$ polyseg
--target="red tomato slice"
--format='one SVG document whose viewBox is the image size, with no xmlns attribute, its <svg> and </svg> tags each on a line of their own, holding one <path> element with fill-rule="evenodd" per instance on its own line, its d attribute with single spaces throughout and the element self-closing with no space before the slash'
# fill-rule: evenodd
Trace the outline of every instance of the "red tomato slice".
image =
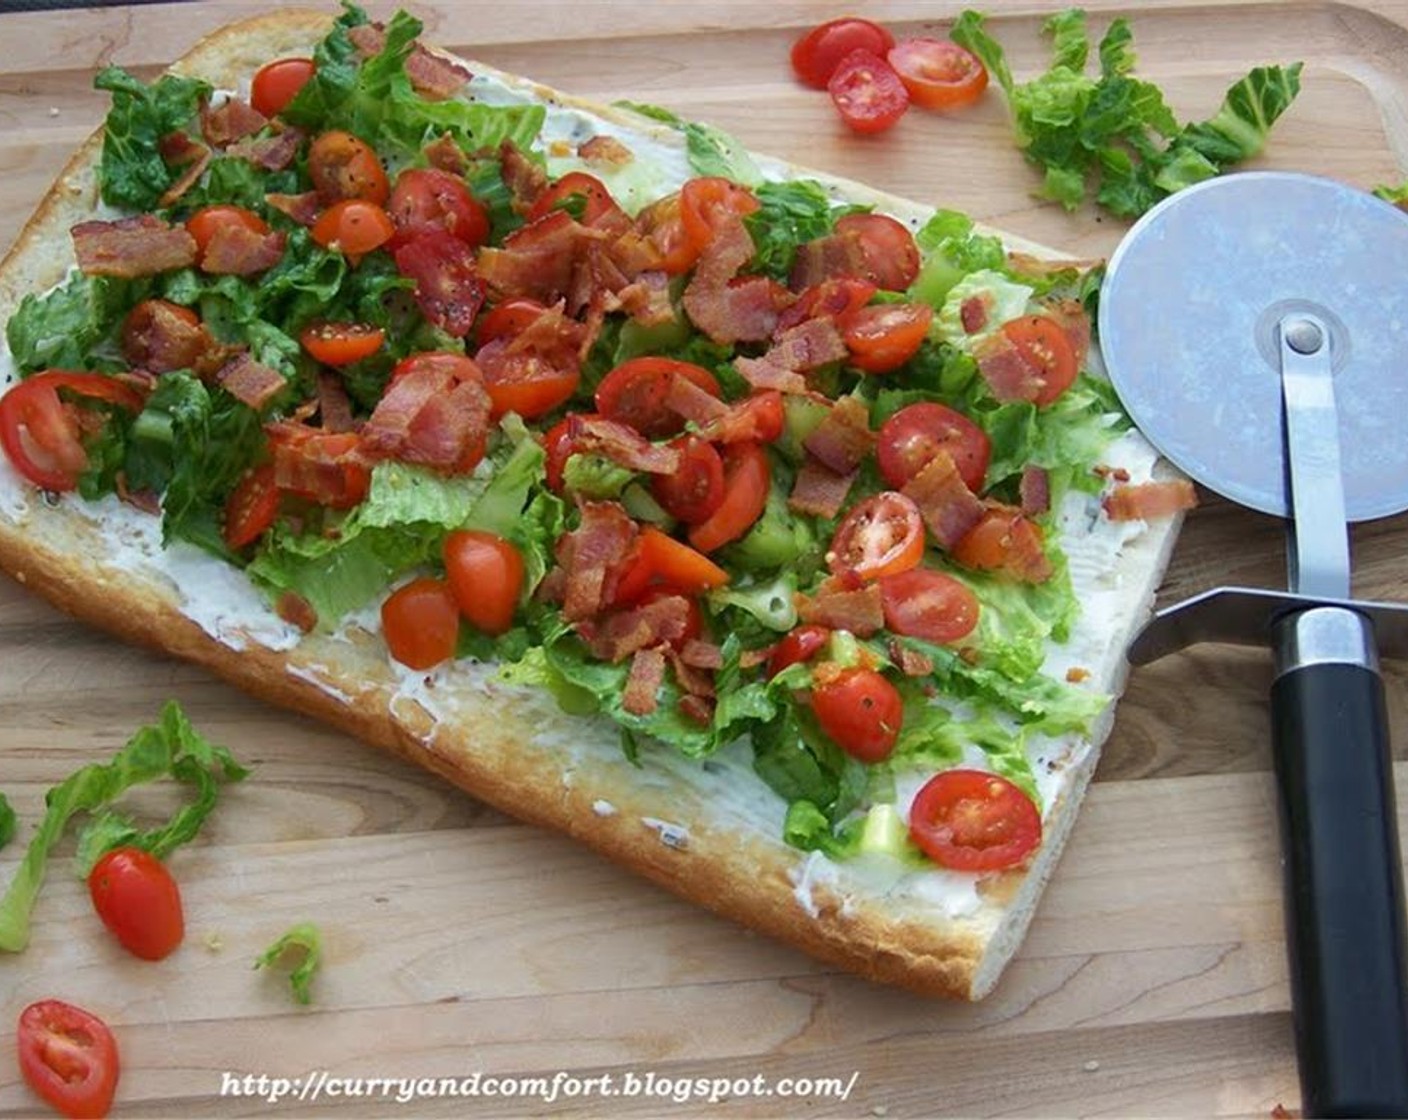
<svg viewBox="0 0 1408 1120">
<path fill-rule="evenodd" d="M 539 196 L 526 215 L 529 223 L 545 216 L 554 209 L 581 206 L 581 213 L 576 218 L 581 224 L 591 226 L 606 216 L 616 214 L 625 215 L 601 180 L 585 172 L 573 171 L 564 175 Z M 573 203 L 574 198 L 581 202 Z"/>
<path fill-rule="evenodd" d="M 851 573 L 862 580 L 878 579 L 915 568 L 922 560 L 924 549 L 924 525 L 917 505 L 908 497 L 898 492 L 886 491 L 863 500 L 849 511 L 838 527 L 826 556 L 827 567 L 834 573 Z"/>
<path fill-rule="evenodd" d="M 665 404 L 673 377 L 682 376 L 717 397 L 721 395 L 719 384 L 709 371 L 695 364 L 659 357 L 632 358 L 607 373 L 597 388 L 595 402 L 599 413 L 609 419 L 630 425 L 648 439 L 662 439 L 676 434 L 683 428 L 683 420 Z"/>
<path fill-rule="evenodd" d="M 770 679 L 792 665 L 809 660 L 829 642 L 831 631 L 823 626 L 808 624 L 795 627 L 775 646 L 766 663 L 766 673 Z"/>
<path fill-rule="evenodd" d="M 771 472 L 766 453 L 760 444 L 752 443 L 736 443 L 728 446 L 724 453 L 725 481 L 725 496 L 718 509 L 706 520 L 691 528 L 688 535 L 692 545 L 702 552 L 710 552 L 743 536 L 760 517 L 765 507 L 770 486 Z"/>
<path fill-rule="evenodd" d="M 389 180 L 374 150 L 362 140 L 345 131 L 332 131 L 321 134 L 313 142 L 308 153 L 308 170 L 315 188 L 326 205 L 346 199 L 359 199 L 382 205 L 387 202 L 390 192 Z"/>
<path fill-rule="evenodd" d="M 275 480 L 275 470 L 273 464 L 267 464 L 249 471 L 237 485 L 228 499 L 225 510 L 224 537 L 227 546 L 233 551 L 238 551 L 255 542 L 271 527 L 277 516 L 280 503 L 280 496 Z"/>
<path fill-rule="evenodd" d="M 484 206 L 473 197 L 462 179 L 445 171 L 431 168 L 413 168 L 400 172 L 386 208 L 396 229 L 391 245 L 397 248 L 424 234 L 447 233 L 473 247 L 478 247 L 488 240 L 490 229 L 488 213 Z"/>
<path fill-rule="evenodd" d="M 512 543 L 491 533 L 467 530 L 449 533 L 444 544 L 443 555 L 448 581 L 461 614 L 480 631 L 496 636 L 510 629 L 524 581 L 525 571 L 521 553 Z"/>
<path fill-rule="evenodd" d="M 297 57 L 276 60 L 261 67 L 254 76 L 251 89 L 251 104 L 254 109 L 267 118 L 275 117 L 281 113 L 316 72 L 315 63 L 310 59 Z"/>
<path fill-rule="evenodd" d="M 872 669 L 854 668 L 845 670 L 816 685 L 812 691 L 812 709 L 823 731 L 844 751 L 862 762 L 875 763 L 885 760 L 893 751 L 903 722 L 903 702 L 897 689 L 880 673 Z"/>
<path fill-rule="evenodd" d="M 1068 334 L 1053 318 L 1043 315 L 1031 315 L 1006 323 L 1002 329 L 1003 333 L 1019 351 L 1028 364 L 1038 372 L 1042 387 L 1033 400 L 1038 407 L 1049 405 L 1070 387 L 1078 374 L 1078 360 Z"/>
<path fill-rule="evenodd" d="M 943 110 L 958 108 L 975 102 L 987 87 L 989 76 L 981 61 L 969 51 L 950 41 L 925 38 L 903 40 L 887 52 L 886 59 L 906 88 L 913 103 L 925 108 Z"/>
<path fill-rule="evenodd" d="M 272 453 L 276 485 L 280 490 L 335 509 L 350 508 L 360 503 L 369 492 L 371 469 L 361 452 L 359 437 L 354 433 L 330 433 L 292 422 L 277 422 L 266 427 Z"/>
<path fill-rule="evenodd" d="M 449 584 L 444 581 L 427 577 L 413 580 L 393 592 L 383 604 L 380 612 L 384 635 L 391 657 L 414 670 L 428 670 L 454 656 L 458 638 L 460 606 Z"/>
<path fill-rule="evenodd" d="M 896 44 L 893 35 L 883 27 L 865 19 L 848 17 L 827 22 L 815 27 L 795 42 L 791 50 L 791 63 L 799 79 L 807 85 L 824 90 L 841 60 L 854 51 L 862 48 L 882 57 Z"/>
<path fill-rule="evenodd" d="M 648 574 L 646 584 L 663 584 L 668 588 L 687 595 L 692 595 L 725 585 L 729 580 L 727 572 L 701 553 L 654 527 L 646 526 L 641 532 L 635 565 L 644 568 Z"/>
<path fill-rule="evenodd" d="M 384 341 L 384 331 L 380 328 L 362 323 L 336 323 L 316 321 L 301 331 L 300 341 L 304 349 L 317 361 L 330 366 L 344 366 L 371 356 L 380 349 Z"/>
<path fill-rule="evenodd" d="M 141 410 L 142 398 L 134 389 L 107 375 L 50 370 L 35 374 L 12 386 L 0 399 L 0 445 L 16 469 L 29 481 L 43 489 L 58 492 L 74 490 L 89 461 L 82 444 L 79 416 L 60 396 L 60 391 L 82 398 L 112 403 L 133 412 Z"/>
<path fill-rule="evenodd" d="M 349 199 L 333 204 L 322 213 L 311 229 L 313 240 L 325 248 L 342 253 L 352 259 L 354 263 L 367 253 L 391 241 L 396 232 L 396 228 L 387 212 L 379 205 L 358 199 Z"/>
<path fill-rule="evenodd" d="M 901 80 L 880 55 L 861 48 L 842 58 L 826 87 L 845 124 L 854 131 L 864 134 L 878 133 L 892 127 L 906 111 L 910 97 Z"/>
<path fill-rule="evenodd" d="M 105 854 L 94 866 L 88 878 L 90 895 L 96 911 L 106 927 L 130 953 L 145 960 L 161 960 L 176 949 L 184 937 L 184 916 L 179 888 L 165 865 L 149 853 L 138 848 L 120 847 Z"/>
<path fill-rule="evenodd" d="M 975 570 L 999 572 L 1019 581 L 1030 582 L 1044 582 L 1053 572 L 1044 551 L 1042 530 L 1036 523 L 1019 511 L 1007 508 L 989 509 L 981 521 L 958 541 L 952 551 L 953 559 L 963 566 Z"/>
<path fill-rule="evenodd" d="M 878 433 L 877 458 L 880 472 L 891 487 L 901 489 L 923 470 L 941 450 L 952 457 L 961 477 L 970 490 L 980 494 L 983 487 L 991 450 L 990 440 L 979 426 L 962 414 L 941 404 L 926 402 L 908 406 L 898 411 L 883 423 Z"/>
<path fill-rule="evenodd" d="M 757 211 L 762 204 L 749 188 L 722 177 L 703 177 L 688 180 L 680 191 L 680 213 L 685 235 L 702 255 L 725 225 L 734 219 Z"/>
<path fill-rule="evenodd" d="M 479 348 L 474 359 L 482 373 L 485 387 L 493 403 L 494 418 L 513 411 L 525 419 L 536 419 L 553 411 L 572 397 L 580 381 L 580 370 L 575 354 L 568 352 L 543 355 L 531 349 L 514 349 L 514 343 L 498 338 Z"/>
<path fill-rule="evenodd" d="M 524 297 L 507 299 L 486 311 L 480 319 L 476 331 L 476 336 L 481 346 L 499 339 L 513 339 L 524 331 L 549 309 L 538 301 Z"/>
<path fill-rule="evenodd" d="M 468 335 L 485 298 L 485 286 L 476 273 L 474 252 L 467 243 L 445 233 L 432 232 L 415 237 L 395 250 L 396 265 L 401 274 L 415 281 L 414 297 L 423 314 L 453 337 L 462 338 Z"/>
<path fill-rule="evenodd" d="M 18 1020 L 17 1043 L 19 1062 L 25 1081 L 38 1096 L 63 1115 L 78 1120 L 94 1120 L 108 1115 L 121 1071 L 116 1041 L 106 1024 L 86 1010 L 57 1000 L 43 1000 L 25 1007 Z"/>
<path fill-rule="evenodd" d="M 723 502 L 725 487 L 723 459 L 711 444 L 696 436 L 687 435 L 673 441 L 672 446 L 681 453 L 680 467 L 674 474 L 654 476 L 651 493 L 668 514 L 688 524 L 697 524 L 711 517 Z"/>
<path fill-rule="evenodd" d="M 884 214 L 869 213 L 842 216 L 836 223 L 835 234 L 856 242 L 861 252 L 865 277 L 886 291 L 904 291 L 915 281 L 921 266 L 921 254 L 910 230 L 896 219 Z"/>
<path fill-rule="evenodd" d="M 776 390 L 762 390 L 745 399 L 733 403 L 726 414 L 706 425 L 703 430 L 714 442 L 725 444 L 744 442 L 771 443 L 780 438 L 785 427 L 785 408 L 782 394 Z"/>
<path fill-rule="evenodd" d="M 930 569 L 916 567 L 911 570 L 886 576 L 880 582 L 886 627 L 895 633 L 939 644 L 953 643 L 967 636 L 977 624 L 980 607 L 976 596 L 967 586 L 948 574 Z"/>
<path fill-rule="evenodd" d="M 636 228 L 648 247 L 652 258 L 649 267 L 663 271 L 670 275 L 680 275 L 689 271 L 699 258 L 703 247 L 687 236 L 683 222 L 681 195 L 677 192 L 659 200 L 640 211 L 636 219 Z"/>
<path fill-rule="evenodd" d="M 963 871 L 995 871 L 1021 866 L 1042 842 L 1041 816 L 1032 800 L 1018 787 L 999 775 L 974 770 L 956 769 L 940 773 L 926 783 L 915 798 L 910 811 L 910 834 L 925 854 L 942 866 Z"/>
<path fill-rule="evenodd" d="M 564 482 L 564 473 L 566 462 L 574 452 L 574 442 L 570 434 L 571 421 L 574 415 L 593 417 L 597 414 L 574 414 L 570 413 L 545 433 L 543 444 L 546 455 L 545 469 L 546 481 L 550 489 L 557 493 L 562 493 Z"/>
<path fill-rule="evenodd" d="M 884 373 L 896 370 L 916 354 L 925 338 L 933 317 L 933 308 L 923 303 L 892 303 L 863 307 L 840 322 L 844 341 L 851 352 L 850 364 L 867 373 Z"/>
<path fill-rule="evenodd" d="M 812 285 L 801 292 L 794 304 L 783 311 L 779 317 L 778 328 L 780 332 L 810 319 L 828 316 L 839 321 L 864 307 L 878 290 L 877 285 L 859 277 L 841 276 L 827 279 Z"/>
</svg>

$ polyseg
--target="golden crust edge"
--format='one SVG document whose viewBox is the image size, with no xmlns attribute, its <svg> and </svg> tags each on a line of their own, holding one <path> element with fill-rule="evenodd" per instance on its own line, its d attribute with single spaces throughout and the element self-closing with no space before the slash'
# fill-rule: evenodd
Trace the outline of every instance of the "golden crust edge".
<svg viewBox="0 0 1408 1120">
<path fill-rule="evenodd" d="M 897 916 L 880 901 L 849 902 L 823 886 L 812 888 L 815 915 L 800 904 L 792 878 L 802 859 L 773 836 L 738 837 L 717 825 L 697 798 L 694 815 L 664 808 L 630 784 L 612 780 L 622 766 L 564 784 L 560 755 L 551 751 L 525 756 L 520 748 L 539 728 L 519 712 L 492 711 L 492 739 L 465 723 L 425 727 L 425 712 L 397 715 L 384 656 L 362 658 L 326 674 L 326 639 L 308 640 L 289 655 L 258 647 L 237 651 L 208 635 L 181 611 L 175 591 L 155 579 L 140 587 L 114 570 L 95 568 L 81 548 L 92 523 L 71 509 L 31 506 L 31 524 L 0 522 L 0 567 L 65 612 L 125 639 L 196 663 L 258 698 L 311 716 L 433 772 L 508 814 L 560 831 L 683 897 L 849 971 L 924 994 L 973 999 L 986 995 L 1022 939 L 1036 900 L 1059 857 L 1112 720 L 1113 704 L 1047 821 L 1047 842 L 1029 870 L 1007 876 L 1007 903 L 988 902 L 976 919 L 936 922 Z M 100 130 L 78 149 L 0 264 L 0 309 L 7 320 L 24 292 L 44 289 L 61 279 L 71 254 L 55 252 L 71 224 L 89 214 L 96 200 L 94 175 L 101 148 Z M 235 23 L 206 36 L 170 68 L 228 86 L 270 56 L 307 49 L 332 20 L 324 13 L 287 11 Z M 1172 549 L 1177 522 L 1151 527 L 1130 630 L 1142 619 Z M 635 115 L 577 99 L 523 79 L 514 80 L 541 95 L 663 137 Z M 831 175 L 822 178 L 895 211 L 916 212 L 917 204 Z M 688 829 L 689 847 L 679 852 L 640 820 L 662 815 Z M 1052 256 L 1051 251 L 1003 233 L 1007 245 Z M 689 802 L 691 791 L 677 782 L 669 791 Z M 1116 694 L 1122 686 L 1122 665 L 1107 690 Z M 616 811 L 604 816 L 593 808 L 608 800 Z"/>
</svg>

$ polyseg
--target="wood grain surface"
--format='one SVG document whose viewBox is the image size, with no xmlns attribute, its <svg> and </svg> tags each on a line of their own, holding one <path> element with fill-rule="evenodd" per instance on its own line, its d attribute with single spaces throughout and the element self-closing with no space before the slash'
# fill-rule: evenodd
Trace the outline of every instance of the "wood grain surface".
<svg viewBox="0 0 1408 1120">
<path fill-rule="evenodd" d="M 398 1115 L 1261 1116 L 1299 1103 L 1289 1021 L 1265 698 L 1271 673 L 1265 653 L 1209 645 L 1135 672 L 1081 820 L 1023 948 L 994 995 L 977 1006 L 938 1004 L 848 978 L 679 902 L 556 837 L 516 824 L 424 774 L 300 718 L 265 708 L 187 666 L 124 647 L 76 625 L 9 582 L 0 585 L 0 784 L 27 825 L 39 816 L 44 791 L 79 766 L 109 754 L 174 696 L 201 729 L 255 767 L 254 777 L 230 791 L 197 843 L 173 859 L 186 896 L 187 943 L 158 966 L 128 958 L 93 921 L 83 886 L 57 864 L 42 898 L 29 950 L 0 962 L 0 1118 L 43 1114 L 18 1077 L 10 1024 L 30 1000 L 56 995 L 89 1006 L 118 1027 L 125 1067 L 116 1116 Z M 825 97 L 791 82 L 785 52 L 801 28 L 843 12 L 829 3 L 437 2 L 414 4 L 432 41 L 589 98 L 652 100 L 735 132 L 748 146 L 931 202 L 1086 257 L 1108 254 L 1126 226 L 1086 208 L 1072 215 L 1033 199 L 1036 178 L 1013 146 L 999 95 L 953 118 L 913 112 L 888 136 L 864 139 L 845 134 Z M 1408 164 L 1408 1 L 1343 3 L 1090 2 L 1097 34 L 1107 13 L 1133 13 L 1141 74 L 1158 82 L 1182 118 L 1211 113 L 1226 86 L 1253 64 L 1305 59 L 1304 90 L 1257 165 L 1329 175 L 1363 187 L 1401 179 Z M 0 246 L 8 245 L 72 149 L 100 120 L 106 104 L 89 86 L 94 68 L 113 61 L 150 76 L 210 29 L 260 10 L 254 3 L 218 2 L 0 16 Z M 849 1097 L 728 1094 L 716 1103 L 638 1097 L 266 1100 L 220 1093 L 224 1073 L 299 1078 L 320 1070 L 342 1077 L 594 1076 L 675 1078 L 855 1078 Z M 1187 521 L 1162 602 L 1222 583 L 1285 586 L 1281 524 L 1209 498 Z M 324 928 L 328 959 L 311 1008 L 295 1009 L 279 977 L 250 971 L 253 957 L 288 925 L 311 918 Z M 1408 525 L 1397 519 L 1355 528 L 1356 593 L 1404 600 Z M 1019 78 L 1044 66 L 1043 0 L 987 3 Z M 901 1 L 853 5 L 904 34 L 942 34 L 960 5 Z M 1408 741 L 1408 675 L 1388 665 L 1389 714 L 1400 743 Z M 19 854 L 0 856 L 6 880 Z"/>
</svg>

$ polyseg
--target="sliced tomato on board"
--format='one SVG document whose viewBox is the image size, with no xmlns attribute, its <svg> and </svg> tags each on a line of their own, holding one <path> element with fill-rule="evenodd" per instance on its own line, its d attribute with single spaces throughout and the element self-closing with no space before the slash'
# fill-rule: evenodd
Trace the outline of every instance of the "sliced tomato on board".
<svg viewBox="0 0 1408 1120">
<path fill-rule="evenodd" d="M 982 491 L 991 452 L 990 439 L 979 426 L 961 413 L 937 402 L 922 402 L 901 409 L 886 420 L 879 429 L 876 452 L 880 472 L 891 487 L 901 489 L 926 467 L 941 450 L 951 456 L 965 484 L 976 494 Z"/>
<path fill-rule="evenodd" d="M 939 644 L 958 642 L 972 632 L 979 618 L 980 604 L 972 590 L 950 574 L 916 566 L 910 570 L 886 576 L 880 580 L 885 627 L 897 634 Z"/>
<path fill-rule="evenodd" d="M 854 17 L 847 17 L 826 22 L 810 30 L 795 42 L 790 53 L 792 67 L 800 80 L 816 89 L 825 89 L 841 60 L 856 50 L 863 49 L 882 57 L 896 44 L 893 36 L 887 29 L 871 21 Z"/>
<path fill-rule="evenodd" d="M 903 721 L 903 702 L 897 689 L 878 671 L 862 668 L 851 668 L 826 677 L 813 687 L 811 700 L 813 713 L 822 729 L 842 750 L 864 763 L 883 762 L 893 752 Z"/>
<path fill-rule="evenodd" d="M 737 443 L 729 446 L 724 452 L 725 490 L 723 501 L 709 518 L 691 528 L 688 535 L 691 544 L 700 551 L 707 553 L 742 537 L 761 516 L 765 507 L 771 480 L 771 471 L 766 453 L 761 445 L 754 443 Z"/>
<path fill-rule="evenodd" d="M 885 131 L 894 125 L 908 108 L 909 95 L 904 85 L 882 56 L 865 49 L 859 49 L 848 54 L 839 62 L 827 85 L 828 91 L 844 123 L 855 132 L 869 134 Z"/>
<path fill-rule="evenodd" d="M 59 1113 L 75 1120 L 96 1120 L 109 1114 L 121 1071 L 116 1040 L 104 1022 L 85 1010 L 58 1000 L 48 999 L 28 1005 L 19 1016 L 16 1044 L 21 1072 L 32 1090 Z"/>
<path fill-rule="evenodd" d="M 266 64 L 255 73 L 251 88 L 251 105 L 258 112 L 267 118 L 278 116 L 316 73 L 316 66 L 311 58 L 292 57 L 276 60 Z"/>
<path fill-rule="evenodd" d="M 987 70 L 975 55 L 951 41 L 928 38 L 919 38 L 901 41 L 889 50 L 885 57 L 908 91 L 912 103 L 928 109 L 945 110 L 959 108 L 975 102 L 987 87 L 989 78 Z"/>
<path fill-rule="evenodd" d="M 10 387 L 0 399 L 0 445 L 13 465 L 26 479 L 42 489 L 60 492 L 74 490 L 89 461 L 82 442 L 83 428 L 77 411 L 80 406 L 68 404 L 61 395 L 116 405 L 134 413 L 142 408 L 142 398 L 135 390 L 117 379 L 101 374 L 50 370 L 35 374 Z"/>
<path fill-rule="evenodd" d="M 941 772 L 926 783 L 915 797 L 910 810 L 910 833 L 916 844 L 934 861 L 944 867 L 964 871 L 993 871 L 1022 866 L 1042 842 L 1042 824 L 1040 814 L 1029 795 L 1000 775 L 975 770 L 957 769 Z"/>
</svg>

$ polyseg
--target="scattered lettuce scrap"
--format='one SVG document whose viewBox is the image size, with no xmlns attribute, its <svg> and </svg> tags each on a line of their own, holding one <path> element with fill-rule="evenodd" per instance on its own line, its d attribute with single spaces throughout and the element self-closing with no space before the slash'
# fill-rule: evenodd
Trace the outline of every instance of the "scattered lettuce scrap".
<svg viewBox="0 0 1408 1120">
<path fill-rule="evenodd" d="M 120 844 L 137 846 L 162 859 L 195 835 L 216 803 L 220 781 L 239 781 L 248 774 L 224 748 L 210 743 L 195 731 L 177 703 L 169 702 L 163 709 L 157 723 L 140 729 L 109 763 L 87 765 L 47 792 L 46 811 L 0 904 L 0 951 L 19 952 L 28 944 L 31 913 L 44 879 L 48 857 L 76 813 L 85 812 L 93 815 L 79 840 L 80 875 L 111 847 Z M 165 824 L 142 832 L 110 804 L 131 786 L 167 777 L 195 788 L 195 799 L 182 805 Z"/>
<path fill-rule="evenodd" d="M 1377 197 L 1391 203 L 1408 212 L 1408 179 L 1396 186 L 1382 185 L 1374 188 L 1373 194 Z"/>
<path fill-rule="evenodd" d="M 1156 85 L 1131 76 L 1135 61 L 1129 22 L 1115 18 L 1098 47 L 1100 74 L 1095 79 L 1085 74 L 1089 43 L 1083 10 L 1070 8 L 1047 19 L 1043 30 L 1052 38 L 1053 62 L 1045 73 L 1025 83 L 1014 82 L 1001 45 L 984 28 L 984 16 L 970 9 L 962 14 L 951 32 L 952 39 L 978 56 L 1006 93 L 1019 148 L 1046 173 L 1041 195 L 1072 210 L 1083 201 L 1090 181 L 1098 183 L 1096 201 L 1115 215 L 1134 218 L 1165 197 L 1260 152 L 1272 126 L 1299 93 L 1302 64 L 1257 67 L 1229 88 L 1219 111 L 1206 121 L 1180 125 Z"/>
<path fill-rule="evenodd" d="M 308 921 L 293 926 L 272 944 L 255 960 L 254 970 L 272 966 L 282 961 L 286 954 L 298 954 L 298 960 L 289 973 L 289 980 L 293 998 L 301 1005 L 311 1004 L 311 984 L 322 962 L 321 934 L 317 926 Z"/>
<path fill-rule="evenodd" d="M 4 794 L 0 793 L 0 849 L 4 848 L 14 837 L 17 826 L 16 814 Z"/>
</svg>

